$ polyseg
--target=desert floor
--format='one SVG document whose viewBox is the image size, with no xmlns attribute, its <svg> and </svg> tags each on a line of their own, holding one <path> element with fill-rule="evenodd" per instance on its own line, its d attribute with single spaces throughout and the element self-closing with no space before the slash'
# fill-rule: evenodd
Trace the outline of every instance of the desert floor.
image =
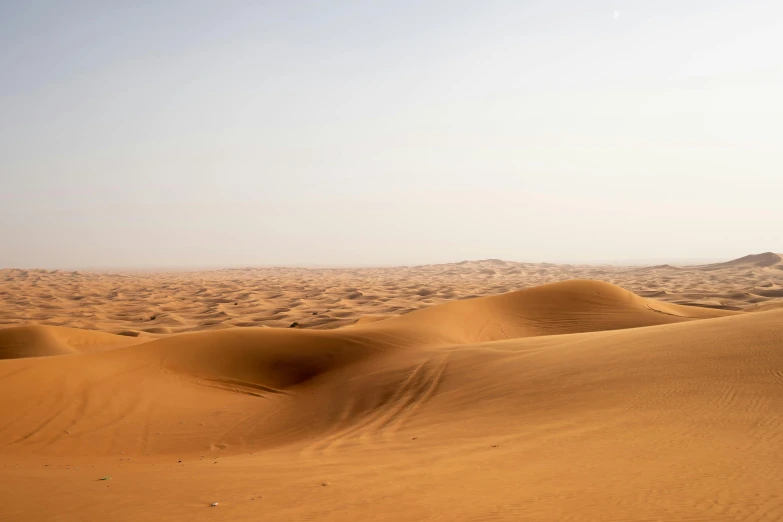
<svg viewBox="0 0 783 522">
<path fill-rule="evenodd" d="M 413 267 L 362 269 L 238 269 L 181 273 L 113 273 L 0 270 L 0 520 L 19 521 L 495 520 L 566 521 L 783 521 L 783 258 L 770 252 L 715 265 L 636 267 L 584 266 L 515 263 L 493 260 Z"/>
</svg>

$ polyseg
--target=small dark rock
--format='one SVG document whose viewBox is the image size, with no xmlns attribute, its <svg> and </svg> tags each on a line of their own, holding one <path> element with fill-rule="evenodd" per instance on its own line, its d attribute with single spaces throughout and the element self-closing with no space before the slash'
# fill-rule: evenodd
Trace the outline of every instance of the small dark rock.
<svg viewBox="0 0 783 522">
<path fill-rule="evenodd" d="M 299 325 L 299 323 L 295 321 L 296 322 L 293 322 L 290 326 L 290 328 L 297 328 Z"/>
</svg>

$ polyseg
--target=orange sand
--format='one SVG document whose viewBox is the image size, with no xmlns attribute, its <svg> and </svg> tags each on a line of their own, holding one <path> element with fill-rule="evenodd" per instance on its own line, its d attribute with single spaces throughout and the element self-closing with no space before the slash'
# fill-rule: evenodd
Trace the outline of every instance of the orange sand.
<svg viewBox="0 0 783 522">
<path fill-rule="evenodd" d="M 783 306 L 783 262 L 778 254 L 767 253 L 717 265 L 686 267 L 661 266 L 649 267 L 580 266 L 507 262 L 491 260 L 411 267 L 348 269 L 254 268 L 192 272 L 130 273 L 71 272 L 32 270 L 0 270 L 0 326 L 39 324 L 71 327 L 151 337 L 191 331 L 248 326 L 288 327 L 296 321 L 303 328 L 333 328 L 353 324 L 359 318 L 396 315 L 454 300 L 492 295 L 569 279 L 594 279 L 613 283 L 644 297 L 674 303 L 735 310 L 755 310 Z"/>
<path fill-rule="evenodd" d="M 783 519 L 783 310 L 777 309 L 783 278 L 782 261 L 766 254 L 725 264 L 700 267 L 611 268 L 528 265 L 492 261 L 424 267 L 350 271 L 260 270 L 239 271 L 181 274 L 123 275 L 4 271 L 0 294 L 6 326 L 0 333 L 0 520 L 122 521 L 397 520 L 716 520 L 778 521 Z M 571 275 L 622 281 L 637 294 L 609 283 L 583 279 L 533 286 Z M 473 299 L 455 299 L 517 287 L 531 288 Z M 264 328 L 278 325 L 301 320 L 300 328 Z M 401 311 L 422 307 L 427 301 L 440 304 L 398 316 Z M 749 313 L 733 309 L 772 308 Z"/>
</svg>

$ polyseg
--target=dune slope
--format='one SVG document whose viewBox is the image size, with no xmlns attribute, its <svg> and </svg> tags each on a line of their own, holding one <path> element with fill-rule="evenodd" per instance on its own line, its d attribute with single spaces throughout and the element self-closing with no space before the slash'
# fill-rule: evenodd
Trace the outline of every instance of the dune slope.
<svg viewBox="0 0 783 522">
<path fill-rule="evenodd" d="M 0 329 L 0 360 L 8 359 L 72 354 L 106 350 L 138 344 L 146 339 L 115 335 L 106 333 L 73 328 L 35 325 L 27 325 Z"/>
<path fill-rule="evenodd" d="M 395 328 L 403 335 L 407 332 L 427 333 L 433 339 L 461 344 L 513 338 L 631 328 L 664 324 L 731 315 L 736 312 L 713 309 L 701 309 L 642 298 L 618 286 L 603 282 L 587 280 L 570 280 L 493 296 L 452 302 L 420 310 L 386 320 L 365 325 L 365 329 L 382 331 Z"/>
<path fill-rule="evenodd" d="M 777 520 L 783 517 L 780 474 L 783 413 L 783 311 L 743 314 L 658 303 L 601 282 L 573 281 L 482 299 L 459 301 L 381 321 L 330 331 L 249 328 L 185 334 L 112 350 L 0 361 L 0 515 L 9 520 L 98 520 L 110 513 L 115 520 L 369 520 Z"/>
</svg>

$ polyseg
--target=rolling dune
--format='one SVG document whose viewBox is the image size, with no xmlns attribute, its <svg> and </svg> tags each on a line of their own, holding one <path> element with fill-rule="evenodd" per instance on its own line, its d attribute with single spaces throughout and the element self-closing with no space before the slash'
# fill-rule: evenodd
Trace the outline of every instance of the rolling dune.
<svg viewBox="0 0 783 522">
<path fill-rule="evenodd" d="M 5 359 L 62 355 L 107 350 L 133 345 L 143 341 L 135 338 L 73 328 L 33 325 L 0 329 L 0 360 Z"/>
<path fill-rule="evenodd" d="M 669 303 L 737 311 L 771 309 L 783 306 L 783 263 L 779 254 L 763 253 L 716 265 L 682 266 L 663 265 L 634 267 L 622 266 L 560 265 L 545 263 L 523 263 L 489 260 L 409 267 L 342 269 L 256 268 L 184 272 L 77 272 L 34 270 L 0 270 L 0 326 L 41 325 L 88 329 L 151 339 L 178 333 L 255 326 L 330 329 L 379 318 L 406 314 L 415 310 L 463 299 L 500 294 L 571 279 L 601 280 L 620 286 L 636 294 Z"/>
<path fill-rule="evenodd" d="M 748 313 L 648 299 L 603 281 L 571 280 L 485 297 L 453 301 L 395 316 L 372 317 L 338 329 L 235 327 L 168 335 L 131 336 L 53 326 L 15 326 L 0 331 L 0 513 L 2 520 L 138 520 L 618 520 L 780 520 L 783 516 L 782 480 L 777 471 L 783 462 L 783 310 Z M 761 271 L 776 266 L 751 259 Z"/>
</svg>

